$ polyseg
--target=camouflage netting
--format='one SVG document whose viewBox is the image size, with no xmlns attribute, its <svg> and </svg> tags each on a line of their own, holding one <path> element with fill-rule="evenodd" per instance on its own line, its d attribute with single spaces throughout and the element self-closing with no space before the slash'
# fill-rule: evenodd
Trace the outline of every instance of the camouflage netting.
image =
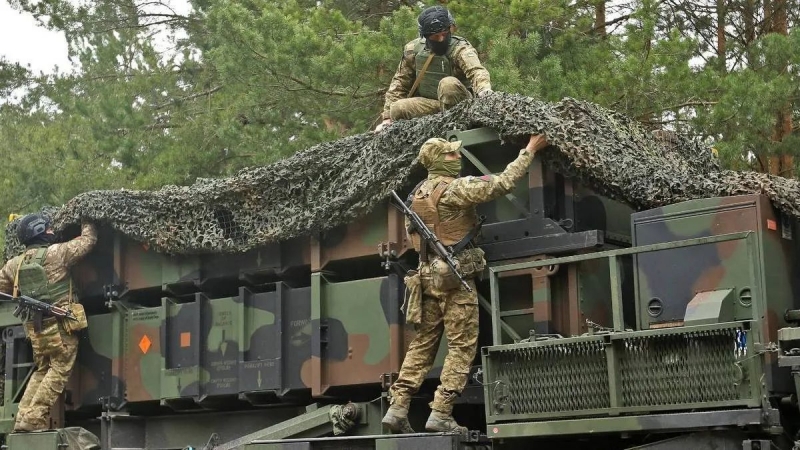
<svg viewBox="0 0 800 450">
<path fill-rule="evenodd" d="M 320 144 L 268 166 L 242 170 L 234 176 L 217 179 L 198 179 L 192 186 L 168 186 L 156 191 L 92 191 L 77 196 L 52 213 L 57 230 L 79 222 L 82 217 L 98 220 L 139 241 L 147 243 L 164 252 L 180 254 L 243 251 L 270 242 L 321 231 L 355 220 L 387 197 L 389 190 L 406 187 L 420 145 L 430 137 L 441 136 L 454 129 L 493 127 L 506 139 L 523 145 L 528 134 L 544 133 L 553 146 L 542 153 L 546 164 L 601 193 L 641 209 L 697 198 L 763 192 L 783 212 L 800 217 L 798 181 L 763 174 L 720 170 L 709 148 L 679 136 L 657 137 L 631 119 L 586 102 L 569 99 L 556 103 L 541 102 L 524 96 L 496 92 L 483 98 L 464 102 L 445 113 L 396 123 L 381 133 L 367 133 Z M 7 233 L 6 256 L 20 250 L 13 233 Z M 13 231 L 17 224 L 11 223 L 6 231 Z"/>
<path fill-rule="evenodd" d="M 61 444 L 59 448 L 64 447 L 73 450 L 101 450 L 100 441 L 96 435 L 81 427 L 69 427 L 67 428 L 59 429 L 58 432 Z"/>
</svg>

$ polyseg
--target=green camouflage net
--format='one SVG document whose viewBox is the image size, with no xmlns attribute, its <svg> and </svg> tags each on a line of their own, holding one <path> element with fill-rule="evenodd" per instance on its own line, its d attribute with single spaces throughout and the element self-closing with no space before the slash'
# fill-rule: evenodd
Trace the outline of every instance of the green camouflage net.
<svg viewBox="0 0 800 450">
<path fill-rule="evenodd" d="M 78 195 L 51 214 L 58 231 L 85 218 L 98 220 L 131 237 L 167 253 L 184 254 L 244 251 L 266 243 L 318 232 L 353 221 L 385 199 L 391 189 L 407 188 L 419 147 L 430 137 L 445 136 L 448 131 L 484 127 L 495 128 L 505 140 L 523 145 L 529 134 L 544 133 L 552 146 L 541 153 L 547 165 L 607 196 L 641 209 L 697 198 L 755 193 L 765 193 L 781 211 L 800 217 L 798 181 L 758 173 L 720 170 L 709 148 L 681 136 L 658 137 L 633 120 L 590 103 L 567 98 L 554 104 L 523 96 L 496 92 L 482 98 L 463 102 L 445 113 L 395 123 L 378 134 L 370 132 L 316 145 L 268 166 L 245 169 L 235 175 L 218 179 L 198 179 L 192 186 L 168 186 L 156 191 L 93 191 Z M 6 257 L 19 252 L 14 222 L 7 229 Z"/>
</svg>

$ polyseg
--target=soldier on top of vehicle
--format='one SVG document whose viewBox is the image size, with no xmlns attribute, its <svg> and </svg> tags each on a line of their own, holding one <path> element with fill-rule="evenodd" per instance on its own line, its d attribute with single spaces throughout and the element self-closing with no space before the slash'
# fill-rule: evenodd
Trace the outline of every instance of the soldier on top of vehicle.
<svg viewBox="0 0 800 450">
<path fill-rule="evenodd" d="M 441 112 L 474 95 L 481 96 L 492 91 L 489 73 L 483 66 L 474 47 L 466 39 L 452 34 L 455 28 L 455 21 L 449 11 L 441 6 L 434 6 L 426 9 L 418 16 L 419 38 L 411 41 L 405 45 L 402 59 L 386 93 L 382 122 L 376 128 L 376 132 L 395 120 L 408 119 Z"/>
</svg>

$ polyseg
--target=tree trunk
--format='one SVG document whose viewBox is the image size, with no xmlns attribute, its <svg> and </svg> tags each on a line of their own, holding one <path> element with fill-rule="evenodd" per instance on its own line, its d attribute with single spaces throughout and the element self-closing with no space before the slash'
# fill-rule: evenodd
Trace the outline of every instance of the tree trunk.
<svg viewBox="0 0 800 450">
<path fill-rule="evenodd" d="M 726 22 L 726 4 L 725 0 L 717 0 L 716 4 L 717 14 L 717 54 L 719 67 L 718 68 L 720 72 L 726 72 L 726 34 L 725 30 Z"/>
<path fill-rule="evenodd" d="M 604 39 L 606 36 L 606 9 L 605 0 L 595 0 L 595 22 L 594 31 L 596 35 Z"/>
<path fill-rule="evenodd" d="M 751 47 L 755 39 L 756 34 L 755 31 L 755 0 L 746 0 L 743 6 L 743 18 L 745 26 L 744 39 L 743 43 L 746 49 L 748 67 L 754 67 L 757 62 L 754 56 L 754 52 Z"/>
<path fill-rule="evenodd" d="M 763 6 L 764 18 L 763 22 L 764 26 L 761 34 L 766 34 L 774 31 L 773 10 L 774 12 L 773 5 L 771 0 L 763 0 Z M 780 0 L 775 1 L 779 2 Z"/>
<path fill-rule="evenodd" d="M 765 23 L 769 28 L 770 32 L 788 36 L 787 0 L 773 0 L 769 3 L 765 0 L 765 7 L 769 4 L 771 8 L 769 12 L 769 21 Z M 772 135 L 773 142 L 781 142 L 792 133 L 792 104 L 788 101 L 782 105 L 776 115 L 776 120 Z M 793 156 L 784 150 L 778 155 L 777 168 L 777 174 L 789 178 L 794 178 L 794 171 Z M 778 61 L 769 61 L 770 65 L 776 69 L 776 76 L 781 76 L 785 75 L 787 71 L 788 61 L 784 60 Z M 765 9 L 765 17 L 768 11 Z"/>
</svg>

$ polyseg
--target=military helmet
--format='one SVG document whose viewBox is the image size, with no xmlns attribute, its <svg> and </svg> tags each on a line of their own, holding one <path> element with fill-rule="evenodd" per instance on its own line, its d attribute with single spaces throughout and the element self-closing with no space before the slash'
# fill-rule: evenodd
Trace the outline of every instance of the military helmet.
<svg viewBox="0 0 800 450">
<path fill-rule="evenodd" d="M 462 145 L 462 141 L 458 141 L 448 142 L 447 140 L 440 138 L 430 138 L 422 146 L 419 152 L 418 158 L 421 164 L 427 168 L 430 168 L 439 158 L 442 154 L 458 152 Z"/>
<path fill-rule="evenodd" d="M 420 36 L 424 38 L 434 34 L 449 30 L 451 25 L 456 25 L 452 15 L 445 7 L 437 5 L 424 9 L 418 18 L 418 28 Z"/>
<path fill-rule="evenodd" d="M 45 232 L 49 226 L 49 221 L 41 215 L 37 214 L 29 214 L 22 218 L 19 223 L 17 229 L 18 240 L 24 245 L 27 245 L 31 240 Z"/>
</svg>

